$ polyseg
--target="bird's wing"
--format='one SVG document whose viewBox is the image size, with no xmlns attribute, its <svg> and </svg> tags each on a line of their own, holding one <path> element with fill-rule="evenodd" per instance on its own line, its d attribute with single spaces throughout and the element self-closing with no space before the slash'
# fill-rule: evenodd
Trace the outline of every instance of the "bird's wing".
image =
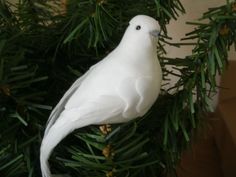
<svg viewBox="0 0 236 177">
<path fill-rule="evenodd" d="M 51 174 L 48 162 L 51 153 L 58 143 L 69 134 L 76 129 L 78 129 L 89 125 L 96 124 L 120 123 L 124 121 L 122 115 L 124 108 L 124 103 L 122 99 L 118 96 L 114 95 L 102 95 L 97 97 L 90 101 L 86 102 L 78 108 L 66 109 L 60 114 L 60 116 L 48 131 L 48 132 L 43 138 L 40 150 L 40 157 L 41 169 L 43 177 L 51 177 Z"/>
<path fill-rule="evenodd" d="M 45 135 L 46 135 L 51 127 L 55 122 L 59 116 L 60 114 L 64 109 L 64 107 L 67 102 L 71 96 L 77 89 L 81 84 L 84 79 L 85 79 L 89 72 L 89 71 L 87 72 L 75 81 L 69 89 L 68 89 L 59 102 L 55 107 L 51 113 L 47 122 L 46 130 L 45 131 Z"/>
<path fill-rule="evenodd" d="M 104 124 L 119 123 L 117 122 L 109 122 L 113 120 L 115 116 L 119 115 L 118 118 L 121 118 L 125 107 L 125 104 L 122 98 L 121 99 L 118 95 L 114 94 L 115 95 L 101 95 L 97 97 L 96 96 L 93 100 L 89 100 L 81 105 L 80 107 L 65 109 L 61 114 L 59 119 L 61 119 L 61 117 L 67 117 L 70 121 L 74 121 L 75 123 L 79 118 L 80 120 L 79 121 L 90 119 L 90 124 Z"/>
<path fill-rule="evenodd" d="M 83 75 L 75 81 L 69 89 L 68 89 L 59 102 L 56 106 L 51 113 L 47 122 L 46 130 L 45 131 L 44 135 L 46 135 L 51 127 L 55 122 L 60 115 L 61 113 L 64 109 L 66 104 L 71 97 L 74 93 L 79 87 L 83 81 L 92 71 L 94 69 L 101 64 L 104 60 L 104 59 L 102 60 L 96 64 L 90 67 L 90 69 Z"/>
</svg>

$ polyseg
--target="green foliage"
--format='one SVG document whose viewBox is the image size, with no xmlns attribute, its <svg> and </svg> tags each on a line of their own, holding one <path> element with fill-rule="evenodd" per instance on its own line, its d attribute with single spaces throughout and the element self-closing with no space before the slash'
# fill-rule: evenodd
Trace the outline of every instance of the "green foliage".
<svg viewBox="0 0 236 177">
<path fill-rule="evenodd" d="M 75 79 L 82 74 L 92 65 L 100 60 L 117 45 L 130 19 L 136 14 L 147 14 L 158 19 L 163 30 L 163 35 L 159 43 L 159 53 L 164 72 L 165 80 L 172 74 L 180 78 L 174 87 L 164 91 L 148 114 L 135 121 L 120 125 L 112 125 L 106 135 L 96 126 L 90 126 L 77 131 L 65 139 L 57 148 L 53 154 L 50 163 L 54 173 L 69 173 L 73 176 L 118 177 L 164 176 L 173 172 L 181 153 L 189 142 L 193 132 L 206 112 L 211 111 L 211 95 L 216 89 L 215 74 L 224 72 L 227 62 L 227 49 L 233 44 L 235 45 L 236 3 L 228 3 L 223 6 L 211 9 L 203 15 L 202 20 L 209 20 L 204 23 L 200 22 L 190 23 L 196 26 L 195 30 L 187 35 L 187 39 L 196 39 L 196 44 L 192 54 L 182 59 L 177 58 L 173 59 L 163 57 L 165 39 L 167 35 L 166 24 L 172 19 L 176 19 L 179 13 L 184 13 L 184 9 L 178 0 L 139 0 L 135 1 L 127 0 L 69 0 L 65 10 L 61 9 L 61 2 L 54 0 L 47 1 L 43 0 L 32 1 L 28 0 L 21 0 L 16 4 L 12 4 L 8 1 L 1 0 L 0 5 L 0 120 L 0 174 L 5 177 L 40 176 L 39 159 L 39 149 L 45 125 L 51 109 L 50 105 L 54 106 Z M 166 69 L 167 64 L 173 66 L 174 72 Z M 174 44 L 178 46 L 183 44 Z"/>
<path fill-rule="evenodd" d="M 114 125 L 111 127 L 112 131 L 108 136 L 105 136 L 98 128 L 94 127 L 89 131 L 85 133 L 80 132 L 76 134 L 77 141 L 82 143 L 78 148 L 78 143 L 67 149 L 72 155 L 72 160 L 58 159 L 64 161 L 65 165 L 72 169 L 68 170 L 75 174 L 73 175 L 90 176 L 119 176 L 143 176 L 149 173 L 149 167 L 152 166 L 156 168 L 155 173 L 162 173 L 157 171 L 162 165 L 160 161 L 160 157 L 156 158 L 153 156 L 152 158 L 148 152 L 142 151 L 150 144 L 150 140 L 148 137 L 148 131 L 142 132 L 138 131 L 139 122 L 133 122 L 119 126 Z"/>
<path fill-rule="evenodd" d="M 172 147 L 174 152 L 178 152 L 175 147 L 179 146 L 182 142 L 176 142 L 177 138 L 179 141 L 179 133 L 182 133 L 181 137 L 184 138 L 184 144 L 189 141 L 194 130 L 207 113 L 213 111 L 211 100 L 212 96 L 216 93 L 217 89 L 216 80 L 216 73 L 221 74 L 226 69 L 227 59 L 227 53 L 229 48 L 232 44 L 236 44 L 235 32 L 236 18 L 235 3 L 227 3 L 226 5 L 214 8 L 210 8 L 208 12 L 204 13 L 199 22 L 189 22 L 188 24 L 194 25 L 195 29 L 186 35 L 188 36 L 182 40 L 195 40 L 197 41 L 191 55 L 184 58 L 168 58 L 162 57 L 164 66 L 171 65 L 175 71 L 167 71 L 167 73 L 172 74 L 176 76 L 180 76 L 175 86 L 168 90 L 169 93 L 174 93 L 172 103 L 169 104 L 169 110 L 164 120 L 164 144 L 169 151 Z M 206 22 L 204 24 L 200 21 Z"/>
</svg>

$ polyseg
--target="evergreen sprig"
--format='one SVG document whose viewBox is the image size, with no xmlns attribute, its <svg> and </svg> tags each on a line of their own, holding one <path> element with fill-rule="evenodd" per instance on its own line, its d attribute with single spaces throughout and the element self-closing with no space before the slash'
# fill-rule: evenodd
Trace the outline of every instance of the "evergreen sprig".
<svg viewBox="0 0 236 177">
<path fill-rule="evenodd" d="M 199 20 L 199 22 L 189 22 L 186 24 L 194 25 L 195 29 L 186 35 L 188 36 L 182 40 L 196 40 L 196 44 L 192 52 L 192 54 L 183 58 L 167 58 L 163 57 L 163 64 L 173 66 L 171 71 L 166 72 L 175 76 L 180 76 L 176 84 L 168 90 L 168 94 L 171 93 L 174 98 L 169 106 L 169 110 L 164 120 L 164 135 L 163 146 L 167 149 L 167 153 L 172 148 L 174 150 L 169 152 L 172 159 L 174 157 L 178 161 L 182 146 L 187 145 L 195 129 L 208 113 L 214 111 L 212 104 L 212 98 L 216 93 L 218 89 L 216 82 L 216 74 L 222 74 L 227 67 L 228 51 L 231 45 L 236 44 L 235 32 L 236 18 L 236 3 L 227 2 L 227 4 L 216 8 L 210 8 Z M 181 139 L 184 141 L 176 141 Z M 178 152 L 173 154 L 173 152 Z"/>
<path fill-rule="evenodd" d="M 27 0 L 21 0 L 14 4 L 9 1 L 0 1 L 0 116 L 1 120 L 0 127 L 0 174 L 5 177 L 28 176 L 40 176 L 39 161 L 38 162 L 40 144 L 45 124 L 49 114 L 50 105 L 55 105 L 73 80 L 79 76 L 117 45 L 130 18 L 141 12 L 148 15 L 155 16 L 156 12 L 154 1 L 137 1 L 135 5 L 132 1 L 105 1 L 87 0 L 79 1 L 73 0 L 67 1 L 66 9 L 62 9 L 61 2 L 54 0 L 39 0 L 35 1 Z M 53 163 L 53 166 L 56 170 L 62 164 Z M 169 18 L 163 14 L 161 18 Z M 82 173 L 89 174 L 88 170 Z"/>
<path fill-rule="evenodd" d="M 65 9 L 61 9 L 61 2 L 55 0 L 19 1 L 15 4 L 2 0 L 0 4 L 0 142 L 0 174 L 5 177 L 40 176 L 39 161 L 39 149 L 46 121 L 50 112 L 50 105 L 55 105 L 72 82 L 117 45 L 129 21 L 133 16 L 141 13 L 157 18 L 166 36 L 167 32 L 165 25 L 172 19 L 176 19 L 179 13 L 184 13 L 184 9 L 178 0 L 140 0 L 134 1 L 126 0 L 68 0 Z M 196 30 L 188 34 L 187 38 L 198 40 L 192 54 L 183 59 L 170 59 L 162 56 L 161 60 L 165 77 L 172 74 L 180 78 L 175 86 L 169 90 L 164 91 L 150 112 L 142 118 L 126 124 L 118 125 L 91 126 L 78 130 L 63 141 L 54 152 L 51 159 L 52 171 L 58 173 L 66 173 L 70 172 L 72 176 L 102 177 L 123 176 L 131 177 L 156 176 L 165 176 L 174 168 L 178 161 L 181 153 L 190 140 L 192 133 L 198 125 L 201 118 L 211 109 L 210 105 L 211 93 L 215 91 L 217 87 L 215 80 L 215 75 L 224 71 L 227 61 L 227 50 L 235 41 L 235 3 L 227 3 L 227 5 L 211 9 L 203 15 L 203 19 L 208 19 L 209 23 L 196 22 Z M 174 65 L 175 71 L 167 71 L 166 65 Z M 160 54 L 164 53 L 163 43 L 159 43 L 161 48 Z M 162 37 L 161 41 L 165 41 Z"/>
<path fill-rule="evenodd" d="M 139 166 L 140 170 L 136 173 L 123 170 L 127 173 L 123 173 L 119 169 L 119 162 L 118 157 L 114 156 L 113 162 L 113 166 L 107 165 L 105 172 L 112 176 L 133 176 L 145 176 L 146 170 L 151 171 L 153 176 L 160 176 L 171 172 L 171 169 L 174 169 L 180 157 L 181 153 L 186 147 L 190 141 L 191 137 L 198 126 L 200 121 L 205 117 L 207 113 L 213 111 L 211 100 L 212 96 L 216 91 L 217 87 L 215 79 L 217 73 L 221 74 L 225 70 L 227 61 L 227 50 L 235 42 L 234 38 L 235 34 L 235 3 L 228 3 L 228 4 L 217 8 L 213 8 L 206 12 L 200 20 L 208 20 L 208 23 L 188 23 L 196 25 L 196 29 L 188 34 L 186 39 L 197 39 L 196 46 L 194 47 L 192 55 L 186 57 L 181 59 L 177 58 L 173 59 L 162 57 L 163 65 L 170 65 L 174 66 L 175 71 L 165 71 L 179 77 L 179 79 L 175 86 L 164 92 L 164 94 L 158 99 L 157 103 L 153 108 L 150 113 L 145 119 L 140 120 L 137 129 L 143 135 L 147 134 L 148 141 L 140 140 L 136 142 L 137 146 L 141 148 L 141 151 L 145 150 L 149 158 L 154 156 L 157 164 L 149 164 L 149 166 Z M 119 135 L 121 140 L 124 136 L 121 134 Z M 164 156 L 158 157 L 160 152 Z M 78 155 L 77 161 L 80 165 Z M 149 130 L 145 130 L 148 126 Z M 130 165 L 125 165 L 124 168 Z"/>
</svg>

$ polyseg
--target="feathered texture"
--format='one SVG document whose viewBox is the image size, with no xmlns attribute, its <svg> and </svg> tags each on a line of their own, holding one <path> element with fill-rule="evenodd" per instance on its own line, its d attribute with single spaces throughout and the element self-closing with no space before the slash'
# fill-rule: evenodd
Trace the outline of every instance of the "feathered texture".
<svg viewBox="0 0 236 177">
<path fill-rule="evenodd" d="M 156 47 L 156 36 L 160 30 L 159 26 L 156 20 L 148 16 L 140 15 L 132 19 L 118 47 L 100 62 L 95 65 L 72 85 L 52 112 L 50 116 L 40 150 L 40 158 L 42 177 L 51 177 L 51 174 L 48 162 L 50 155 L 55 147 L 63 138 L 76 129 L 95 124 L 104 124 L 121 123 L 129 121 L 135 118 L 143 116 L 150 108 L 157 99 L 160 89 L 162 77 L 161 67 L 157 58 Z"/>
<path fill-rule="evenodd" d="M 109 119 L 118 119 L 123 116 L 120 114 L 122 110 L 122 105 L 124 105 L 122 101 L 113 97 L 108 96 L 104 96 L 96 100 L 99 102 L 93 102 L 89 103 L 83 107 L 77 109 L 69 110 L 64 110 L 60 116 L 57 120 L 55 124 L 54 123 L 45 135 L 42 142 L 40 152 L 41 150 L 40 158 L 41 168 L 43 177 L 50 177 L 51 175 L 48 162 L 49 157 L 52 151 L 59 142 L 67 135 L 76 129 L 84 127 L 88 125 L 95 124 L 101 124 Z M 99 104 L 102 100 L 103 104 Z M 109 109 L 109 113 L 107 112 Z M 100 118 L 99 120 L 98 122 L 98 118 Z"/>
<path fill-rule="evenodd" d="M 60 117 L 56 124 L 53 125 L 48 132 L 48 134 L 44 136 L 40 151 L 41 151 L 40 158 L 41 167 L 42 175 L 44 177 L 50 177 L 51 175 L 48 162 L 49 157 L 52 151 L 59 142 L 67 135 L 72 132 L 75 128 L 80 128 L 89 125 L 90 121 L 87 121 L 83 119 L 79 119 L 75 122 L 73 121 L 69 121 L 65 122 L 65 119 L 70 119 L 70 117 L 66 118 L 67 117 Z"/>
<path fill-rule="evenodd" d="M 73 85 L 70 88 L 64 95 L 63 97 L 56 106 L 51 113 L 48 120 L 46 129 L 44 133 L 46 136 L 48 132 L 51 127 L 55 122 L 57 118 L 58 118 L 60 114 L 64 109 L 64 107 L 66 103 L 71 96 L 74 92 L 80 85 L 82 81 L 85 76 L 83 76 L 81 77 L 75 81 Z"/>
</svg>

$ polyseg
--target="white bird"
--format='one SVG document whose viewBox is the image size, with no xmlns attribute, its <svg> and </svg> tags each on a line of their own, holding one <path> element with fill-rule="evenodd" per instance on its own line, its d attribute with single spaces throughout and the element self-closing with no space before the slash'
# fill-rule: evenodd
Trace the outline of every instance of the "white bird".
<svg viewBox="0 0 236 177">
<path fill-rule="evenodd" d="M 40 160 L 42 175 L 44 177 L 52 177 L 48 162 L 51 153 L 58 143 L 70 133 L 76 129 L 91 125 L 123 123 L 144 115 L 151 107 L 158 97 L 160 90 L 162 78 L 162 73 L 156 50 L 157 37 L 160 31 L 160 27 L 157 21 L 153 18 L 143 15 L 138 15 L 131 20 L 119 45 L 107 56 L 101 61 L 92 67 L 82 76 L 76 80 L 53 110 L 49 118 L 40 150 Z"/>
</svg>

